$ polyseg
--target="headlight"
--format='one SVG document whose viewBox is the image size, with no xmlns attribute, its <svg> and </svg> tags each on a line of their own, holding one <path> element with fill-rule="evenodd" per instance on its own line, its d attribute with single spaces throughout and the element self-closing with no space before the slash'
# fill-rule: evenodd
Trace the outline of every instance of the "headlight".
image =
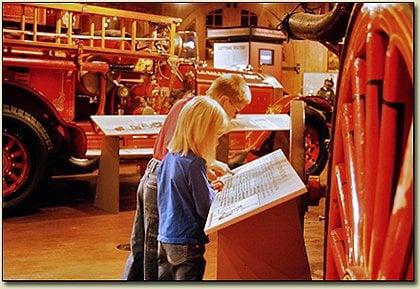
<svg viewBox="0 0 420 289">
<path fill-rule="evenodd" d="M 120 86 L 118 89 L 118 96 L 123 98 L 128 97 L 129 93 L 129 89 L 125 86 Z"/>
</svg>

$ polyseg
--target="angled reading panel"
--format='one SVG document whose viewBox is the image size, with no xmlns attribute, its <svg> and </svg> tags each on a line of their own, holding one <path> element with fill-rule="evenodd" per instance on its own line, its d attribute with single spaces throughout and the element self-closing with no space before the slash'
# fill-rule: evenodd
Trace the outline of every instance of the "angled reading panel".
<svg viewBox="0 0 420 289">
<path fill-rule="evenodd" d="M 235 169 L 233 176 L 227 176 L 222 179 L 225 185 L 222 191 L 216 195 L 216 197 L 211 206 L 206 223 L 205 230 L 206 234 L 214 232 L 241 221 L 268 209 L 288 201 L 306 192 L 307 191 L 305 186 L 281 150 L 277 150 L 260 158 Z"/>
</svg>

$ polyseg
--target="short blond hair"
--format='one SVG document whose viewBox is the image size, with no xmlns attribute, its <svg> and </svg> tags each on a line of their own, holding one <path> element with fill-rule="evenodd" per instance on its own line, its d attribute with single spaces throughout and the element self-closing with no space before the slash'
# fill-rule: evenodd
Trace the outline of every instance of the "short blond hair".
<svg viewBox="0 0 420 289">
<path fill-rule="evenodd" d="M 184 157 L 190 151 L 206 160 L 207 164 L 211 162 L 216 158 L 216 149 L 218 142 L 218 138 L 227 130 L 229 122 L 226 113 L 220 104 L 216 101 L 208 96 L 197 96 L 188 102 L 182 109 L 179 115 L 173 136 L 167 147 L 170 153 L 181 153 Z"/>
<path fill-rule="evenodd" d="M 240 76 L 236 74 L 223 74 L 212 82 L 207 92 L 208 95 L 215 99 L 219 99 L 223 96 L 228 97 L 233 104 L 250 104 L 252 96 L 250 89 L 247 84 L 245 80 Z"/>
</svg>

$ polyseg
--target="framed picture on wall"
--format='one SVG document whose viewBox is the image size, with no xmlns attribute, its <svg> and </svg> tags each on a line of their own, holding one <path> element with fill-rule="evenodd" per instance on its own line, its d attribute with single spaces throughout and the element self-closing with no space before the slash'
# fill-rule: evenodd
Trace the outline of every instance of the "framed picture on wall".
<svg viewBox="0 0 420 289">
<path fill-rule="evenodd" d="M 262 65 L 273 65 L 274 63 L 274 50 L 272 49 L 259 49 L 259 64 Z"/>
</svg>

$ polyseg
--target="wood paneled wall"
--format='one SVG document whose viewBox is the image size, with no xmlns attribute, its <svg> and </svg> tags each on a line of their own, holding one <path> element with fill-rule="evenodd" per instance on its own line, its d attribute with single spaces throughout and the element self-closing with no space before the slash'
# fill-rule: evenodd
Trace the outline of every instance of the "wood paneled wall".
<svg viewBox="0 0 420 289">
<path fill-rule="evenodd" d="M 254 67 L 255 71 L 260 69 L 262 73 L 271 75 L 275 77 L 280 81 L 282 78 L 282 45 L 278 44 L 265 43 L 261 42 L 251 42 L 250 49 L 250 64 Z M 273 65 L 264 65 L 260 66 L 259 61 L 259 49 L 269 49 L 273 51 Z"/>
<path fill-rule="evenodd" d="M 206 14 L 217 9 L 223 9 L 223 26 L 240 26 L 240 12 L 242 9 L 251 11 L 258 16 L 258 26 L 275 28 L 283 17 L 290 12 L 296 7 L 297 3 L 270 3 L 266 4 L 248 3 L 237 3 L 237 8 L 228 7 L 227 3 L 179 4 L 171 4 L 167 3 L 162 5 L 161 13 L 164 15 L 180 17 L 184 20 L 179 29 L 190 29 L 195 30 L 199 39 L 199 47 L 200 59 L 206 60 L 205 46 L 206 44 L 206 26 L 205 24 Z M 283 43 L 282 56 L 282 67 L 296 67 L 297 63 L 300 67 L 300 73 L 279 68 L 279 73 L 272 73 L 281 79 L 280 80 L 284 87 L 285 92 L 293 94 L 302 93 L 303 77 L 304 72 L 327 72 L 327 49 L 319 43 L 311 41 L 295 40 L 291 40 L 287 43 Z M 314 7 L 322 7 L 326 10 L 328 3 L 314 3 Z"/>
</svg>

